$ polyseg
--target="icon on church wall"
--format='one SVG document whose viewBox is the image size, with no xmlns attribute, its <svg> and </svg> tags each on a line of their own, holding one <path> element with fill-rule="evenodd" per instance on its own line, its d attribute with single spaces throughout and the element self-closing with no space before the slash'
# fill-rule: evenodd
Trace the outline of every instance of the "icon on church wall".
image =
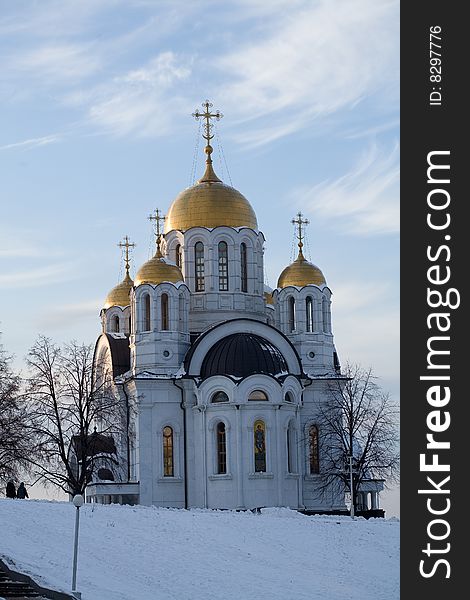
<svg viewBox="0 0 470 600">
<path fill-rule="evenodd" d="M 254 446 L 255 468 L 255 472 L 266 472 L 266 455 L 265 432 L 265 425 L 263 421 L 259 420 L 254 423 Z"/>
</svg>

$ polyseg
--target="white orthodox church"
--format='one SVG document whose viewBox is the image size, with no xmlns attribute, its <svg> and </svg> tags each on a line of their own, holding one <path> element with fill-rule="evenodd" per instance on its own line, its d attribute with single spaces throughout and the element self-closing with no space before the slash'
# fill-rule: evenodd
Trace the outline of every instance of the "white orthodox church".
<svg viewBox="0 0 470 600">
<path fill-rule="evenodd" d="M 318 420 L 319 405 L 328 401 L 327 387 L 330 380 L 341 376 L 331 325 L 331 291 L 320 268 L 307 261 L 302 253 L 303 219 L 298 214 L 299 250 L 297 259 L 282 271 L 275 290 L 267 290 L 264 284 L 264 237 L 251 204 L 240 192 L 222 182 L 214 172 L 211 156 L 211 118 L 221 118 L 220 112 L 211 113 L 208 101 L 194 116 L 204 118 L 206 169 L 197 183 L 178 194 L 164 218 L 156 211 L 157 241 L 155 255 L 138 269 L 134 281 L 129 274 L 129 242 L 126 236 L 126 277 L 108 295 L 101 313 L 102 331 L 95 348 L 95 377 L 111 373 L 114 391 L 126 408 L 125 434 L 114 440 L 114 460 L 97 471 L 87 489 L 87 500 L 105 503 L 114 502 L 186 508 L 243 509 L 271 506 L 285 506 L 306 511 L 331 512 L 346 510 L 344 489 L 339 487 L 320 492 L 321 462 Z M 378 487 L 372 492 L 372 508 L 378 508 Z"/>
</svg>

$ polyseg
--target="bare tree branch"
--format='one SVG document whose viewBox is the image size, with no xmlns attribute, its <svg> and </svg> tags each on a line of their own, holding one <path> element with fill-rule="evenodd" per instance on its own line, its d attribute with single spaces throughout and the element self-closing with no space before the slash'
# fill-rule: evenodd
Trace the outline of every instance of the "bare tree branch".
<svg viewBox="0 0 470 600">
<path fill-rule="evenodd" d="M 83 493 L 97 467 L 96 457 L 99 452 L 99 444 L 107 441 L 114 447 L 114 439 L 121 434 L 124 421 L 122 405 L 112 387 L 112 377 L 104 376 L 98 385 L 92 381 L 93 351 L 91 346 L 78 344 L 74 341 L 60 349 L 50 339 L 40 336 L 30 351 L 27 360 L 30 373 L 28 380 L 27 393 L 31 405 L 30 422 L 35 435 L 41 441 L 42 459 L 34 461 L 33 470 L 39 481 L 50 483 L 71 494 Z M 101 459 L 116 463 L 115 459 L 108 453 Z M 100 431 L 95 431 L 99 425 Z"/>
<path fill-rule="evenodd" d="M 322 482 L 321 486 L 324 491 L 334 482 L 341 481 L 345 489 L 350 491 L 350 473 L 348 465 L 349 456 L 353 456 L 353 496 L 356 503 L 361 484 L 366 480 L 377 479 L 387 482 L 397 481 L 399 474 L 398 419 L 398 408 L 392 403 L 388 394 L 384 393 L 378 385 L 371 369 L 363 369 L 358 365 L 347 364 L 343 372 L 348 379 L 331 382 L 328 387 L 328 401 L 320 407 L 319 425 L 320 431 L 320 452 L 322 463 L 321 474 Z"/>
</svg>

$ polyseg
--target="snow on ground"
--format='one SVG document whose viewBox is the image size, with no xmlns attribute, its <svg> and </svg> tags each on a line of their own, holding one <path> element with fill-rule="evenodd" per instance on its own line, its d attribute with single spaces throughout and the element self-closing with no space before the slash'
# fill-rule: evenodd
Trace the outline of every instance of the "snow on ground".
<svg viewBox="0 0 470 600">
<path fill-rule="evenodd" d="M 399 600 L 399 522 L 394 519 L 352 520 L 348 517 L 305 516 L 288 509 L 263 509 L 261 514 L 224 511 L 163 509 L 150 507 L 86 505 L 80 509 L 80 541 L 77 586 L 85 600 L 271 600 Z M 67 502 L 0 499 L 0 555 L 43 585 L 64 591 L 70 591 L 75 507 Z"/>
</svg>

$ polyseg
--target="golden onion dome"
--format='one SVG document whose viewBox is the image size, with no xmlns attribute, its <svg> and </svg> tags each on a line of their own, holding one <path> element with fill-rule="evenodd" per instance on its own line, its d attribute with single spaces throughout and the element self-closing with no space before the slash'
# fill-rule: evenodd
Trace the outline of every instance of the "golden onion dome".
<svg viewBox="0 0 470 600">
<path fill-rule="evenodd" d="M 225 184 L 218 178 L 213 169 L 210 155 L 213 149 L 209 144 L 205 150 L 208 156 L 204 175 L 197 183 L 181 192 L 172 203 L 165 219 L 164 233 L 174 230 L 186 231 L 192 227 L 205 227 L 211 229 L 219 226 L 238 227 L 246 227 L 257 230 L 258 226 L 256 215 L 248 200 L 238 191 L 232 187 Z"/>
<path fill-rule="evenodd" d="M 266 303 L 270 305 L 274 305 L 273 291 L 270 287 L 265 284 L 264 287 L 264 298 Z"/>
<path fill-rule="evenodd" d="M 124 307 L 129 305 L 130 301 L 129 297 L 130 291 L 133 286 L 133 282 L 127 271 L 124 280 L 112 289 L 107 296 L 105 301 L 104 308 L 107 309 L 113 306 L 122 306 Z"/>
<path fill-rule="evenodd" d="M 184 280 L 181 270 L 177 265 L 166 260 L 162 255 L 158 245 L 157 247 L 157 251 L 155 255 L 141 266 L 136 275 L 134 285 L 137 286 L 143 284 L 151 284 L 155 285 L 164 282 L 169 282 L 176 283 Z"/>
<path fill-rule="evenodd" d="M 278 280 L 278 288 L 284 288 L 290 286 L 302 287 L 311 284 L 319 286 L 327 284 L 322 272 L 317 266 L 307 261 L 303 255 L 301 248 L 297 259 L 283 270 Z"/>
</svg>

